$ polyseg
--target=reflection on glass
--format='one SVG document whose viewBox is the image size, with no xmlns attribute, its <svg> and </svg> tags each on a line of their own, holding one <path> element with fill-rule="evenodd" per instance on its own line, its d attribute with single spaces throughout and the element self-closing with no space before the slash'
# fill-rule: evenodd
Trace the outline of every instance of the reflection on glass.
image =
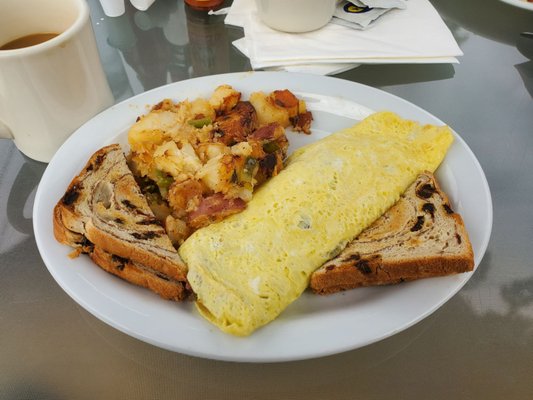
<svg viewBox="0 0 533 400">
<path fill-rule="evenodd" d="M 143 90 L 147 90 L 164 85 L 168 83 L 189 78 L 188 61 L 189 42 L 185 16 L 183 2 L 157 1 L 146 11 L 138 11 L 132 7 L 127 7 L 126 13 L 119 17 L 108 19 L 109 31 L 108 43 L 121 52 L 124 60 L 133 70 Z"/>
<path fill-rule="evenodd" d="M 129 80 L 134 92 L 144 91 L 170 83 L 194 77 L 230 72 L 230 52 L 228 32 L 224 22 L 225 15 L 210 15 L 205 11 L 196 10 L 188 6 L 182 1 L 156 1 L 147 11 L 139 11 L 127 3 L 125 13 L 118 17 L 106 18 L 107 42 L 109 46 L 119 51 L 126 69 L 124 74 Z"/>
<path fill-rule="evenodd" d="M 215 74 L 225 73 L 230 71 L 228 38 L 224 22 L 225 15 L 210 15 L 204 11 L 199 11 L 186 6 L 187 23 L 191 49 L 192 76 L 196 77 Z"/>
<path fill-rule="evenodd" d="M 522 55 L 529 59 L 529 60 L 523 63 L 519 64 L 515 66 L 519 73 L 530 96 L 533 97 L 533 38 L 523 36 L 519 36 L 517 40 L 517 48 Z"/>
</svg>

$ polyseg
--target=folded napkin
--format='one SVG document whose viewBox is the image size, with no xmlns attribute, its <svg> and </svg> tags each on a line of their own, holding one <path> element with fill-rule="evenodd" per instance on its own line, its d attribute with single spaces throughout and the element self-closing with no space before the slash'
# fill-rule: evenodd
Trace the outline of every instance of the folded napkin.
<svg viewBox="0 0 533 400">
<path fill-rule="evenodd" d="M 366 30 L 359 30 L 331 22 L 317 31 L 295 34 L 280 32 L 267 27 L 259 19 L 254 1 L 246 0 L 234 0 L 225 20 L 226 24 L 244 27 L 245 36 L 233 44 L 248 57 L 253 69 L 280 69 L 321 74 L 333 74 L 366 63 L 457 63 L 457 57 L 463 54 L 449 30 L 428 0 L 408 0 L 406 9 L 391 9 Z"/>
</svg>

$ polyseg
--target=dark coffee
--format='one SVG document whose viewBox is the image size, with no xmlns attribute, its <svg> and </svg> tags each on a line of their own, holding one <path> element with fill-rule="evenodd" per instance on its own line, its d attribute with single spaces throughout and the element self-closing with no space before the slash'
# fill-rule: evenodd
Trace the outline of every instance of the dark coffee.
<svg viewBox="0 0 533 400">
<path fill-rule="evenodd" d="M 7 43 L 1 46 L 0 50 L 10 50 L 28 47 L 36 45 L 42 43 L 51 39 L 59 35 L 56 33 L 37 33 L 18 38 Z"/>
</svg>

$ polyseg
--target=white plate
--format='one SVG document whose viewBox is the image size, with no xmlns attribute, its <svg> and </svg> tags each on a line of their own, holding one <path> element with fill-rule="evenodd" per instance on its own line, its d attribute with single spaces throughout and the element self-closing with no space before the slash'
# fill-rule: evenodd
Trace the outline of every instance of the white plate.
<svg viewBox="0 0 533 400">
<path fill-rule="evenodd" d="M 508 4 L 521 8 L 533 11 L 533 3 L 529 2 L 528 2 L 525 0 L 499 0 Z"/>
<path fill-rule="evenodd" d="M 137 117 L 163 98 L 182 99 L 208 96 L 218 84 L 231 84 L 247 98 L 252 91 L 268 91 L 287 88 L 305 99 L 314 116 L 313 134 L 309 136 L 289 133 L 292 149 L 349 125 L 373 111 L 392 110 L 404 117 L 426 123 L 443 124 L 440 120 L 411 103 L 376 89 L 336 78 L 278 72 L 255 72 L 210 76 L 179 82 L 152 90 L 114 106 L 93 118 L 73 134 L 58 151 L 45 171 L 36 194 L 33 217 L 36 242 L 45 264 L 59 285 L 77 302 L 96 317 L 127 334 L 154 345 L 177 352 L 214 359 L 255 362 L 270 362 L 312 358 L 341 352 L 367 345 L 404 330 L 438 309 L 468 281 L 472 273 L 424 280 L 388 287 L 359 289 L 325 297 L 305 293 L 282 313 L 278 319 L 246 338 L 234 337 L 223 333 L 199 316 L 192 304 L 165 301 L 147 290 L 130 285 L 98 268 L 85 255 L 71 261 L 67 256 L 71 249 L 54 241 L 52 223 L 52 210 L 71 180 L 82 168 L 92 153 L 104 145 L 116 142 L 126 144 L 126 133 Z M 492 228 L 492 202 L 486 178 L 476 158 L 463 140 L 456 134 L 456 139 L 436 175 L 456 210 L 463 215 L 473 245 L 476 269 L 485 252 Z"/>
</svg>

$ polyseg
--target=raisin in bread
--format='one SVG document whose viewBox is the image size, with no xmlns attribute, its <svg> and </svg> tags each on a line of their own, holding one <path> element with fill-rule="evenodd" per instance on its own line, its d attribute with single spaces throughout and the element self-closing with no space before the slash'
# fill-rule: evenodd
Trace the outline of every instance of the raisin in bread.
<svg viewBox="0 0 533 400">
<path fill-rule="evenodd" d="M 433 175 L 428 171 L 419 176 L 401 197 L 399 201 L 348 245 L 339 255 L 326 263 L 312 274 L 310 284 L 312 291 L 319 294 L 327 294 L 363 286 L 386 285 L 423 278 L 449 275 L 473 270 L 474 264 L 472 247 L 461 216 L 453 211 L 446 195 L 439 187 Z"/>
<path fill-rule="evenodd" d="M 66 192 L 53 209 L 54 235 L 59 242 L 78 249 L 79 253 L 88 253 L 95 262 L 105 270 L 133 283 L 149 288 L 166 298 L 180 299 L 185 297 L 185 286 L 187 269 L 163 228 L 157 221 L 145 198 L 142 194 L 128 166 L 120 145 L 115 144 L 105 147 L 94 153 L 78 176 L 73 179 Z M 173 287 L 172 295 L 167 291 L 169 285 Z"/>
</svg>

